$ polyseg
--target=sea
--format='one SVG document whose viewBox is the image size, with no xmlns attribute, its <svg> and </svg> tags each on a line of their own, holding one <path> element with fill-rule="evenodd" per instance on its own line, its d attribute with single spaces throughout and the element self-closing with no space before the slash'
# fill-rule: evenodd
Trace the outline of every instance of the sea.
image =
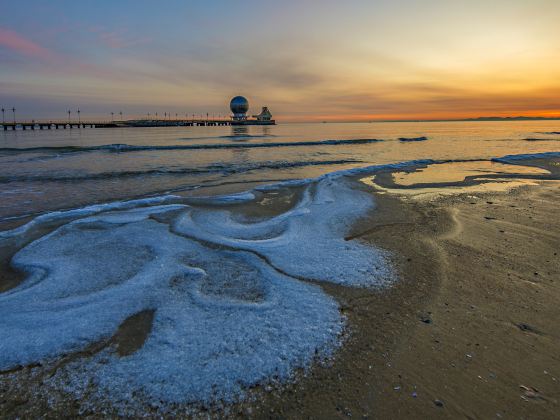
<svg viewBox="0 0 560 420">
<path fill-rule="evenodd" d="M 274 183 L 286 180 L 308 178 L 346 169 L 424 159 L 443 160 L 488 159 L 514 154 L 540 153 L 560 150 L 560 121 L 526 121 L 478 122 L 288 123 L 272 126 L 232 126 L 128 128 L 96 128 L 32 131 L 0 131 L 0 229 L 7 229 L 49 212 L 81 208 L 90 205 L 169 195 L 211 195 L 248 190 L 256 185 Z"/>
</svg>

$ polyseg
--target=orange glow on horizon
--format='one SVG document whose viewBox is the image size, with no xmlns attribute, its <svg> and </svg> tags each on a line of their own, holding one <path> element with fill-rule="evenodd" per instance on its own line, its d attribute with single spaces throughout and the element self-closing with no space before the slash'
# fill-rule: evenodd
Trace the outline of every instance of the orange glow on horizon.
<svg viewBox="0 0 560 420">
<path fill-rule="evenodd" d="M 486 118 L 496 117 L 503 118 L 527 117 L 536 118 L 560 118 L 560 109 L 558 110 L 547 110 L 503 111 L 498 111 L 490 113 L 464 112 L 449 113 L 443 112 L 408 114 L 390 113 L 392 114 L 365 114 L 331 115 L 312 115 L 308 116 L 276 115 L 275 117 L 279 122 L 283 121 L 296 122 L 348 122 L 391 121 L 412 120 L 410 121 L 451 120 Z"/>
</svg>

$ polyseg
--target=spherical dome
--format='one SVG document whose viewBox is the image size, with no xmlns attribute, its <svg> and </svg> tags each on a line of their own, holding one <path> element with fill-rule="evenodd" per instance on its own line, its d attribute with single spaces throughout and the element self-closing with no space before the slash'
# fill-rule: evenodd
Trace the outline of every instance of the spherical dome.
<svg viewBox="0 0 560 420">
<path fill-rule="evenodd" d="M 231 111 L 235 114 L 243 114 L 247 112 L 249 108 L 249 105 L 248 101 L 245 97 L 239 96 L 237 96 L 232 99 L 230 103 L 230 107 Z"/>
</svg>

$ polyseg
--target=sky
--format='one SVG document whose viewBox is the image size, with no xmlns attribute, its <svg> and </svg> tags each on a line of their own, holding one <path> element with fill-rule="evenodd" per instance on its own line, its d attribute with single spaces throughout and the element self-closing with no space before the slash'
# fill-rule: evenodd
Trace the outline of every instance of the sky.
<svg viewBox="0 0 560 420">
<path fill-rule="evenodd" d="M 268 106 L 278 121 L 344 121 L 410 119 L 446 119 L 485 116 L 560 116 L 560 0 L 452 0 L 242 1 L 104 1 L 49 1 L 3 1 L 0 16 L 0 104 L 11 118 L 11 108 L 15 106 L 18 119 L 67 119 L 67 111 L 80 109 L 83 118 L 108 118 L 111 112 L 123 112 L 124 118 L 144 117 L 154 113 L 227 115 L 230 97 L 241 94 L 249 99 L 252 113 L 258 113 L 261 106 Z"/>
</svg>

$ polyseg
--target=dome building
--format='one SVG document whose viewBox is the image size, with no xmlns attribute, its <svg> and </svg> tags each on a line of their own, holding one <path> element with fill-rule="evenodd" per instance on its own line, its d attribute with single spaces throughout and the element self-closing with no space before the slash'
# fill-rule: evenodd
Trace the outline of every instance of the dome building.
<svg viewBox="0 0 560 420">
<path fill-rule="evenodd" d="M 247 99 L 242 96 L 235 96 L 230 102 L 230 109 L 233 114 L 233 121 L 243 121 L 247 119 L 247 115 L 246 114 L 249 108 L 249 104 Z"/>
<path fill-rule="evenodd" d="M 231 125 L 275 125 L 275 120 L 272 119 L 272 115 L 268 108 L 269 107 L 262 107 L 261 113 L 257 115 L 253 115 L 254 118 L 248 119 L 247 113 L 249 109 L 249 102 L 244 96 L 236 96 L 230 100 L 230 109 L 232 113 L 232 117 Z"/>
</svg>

